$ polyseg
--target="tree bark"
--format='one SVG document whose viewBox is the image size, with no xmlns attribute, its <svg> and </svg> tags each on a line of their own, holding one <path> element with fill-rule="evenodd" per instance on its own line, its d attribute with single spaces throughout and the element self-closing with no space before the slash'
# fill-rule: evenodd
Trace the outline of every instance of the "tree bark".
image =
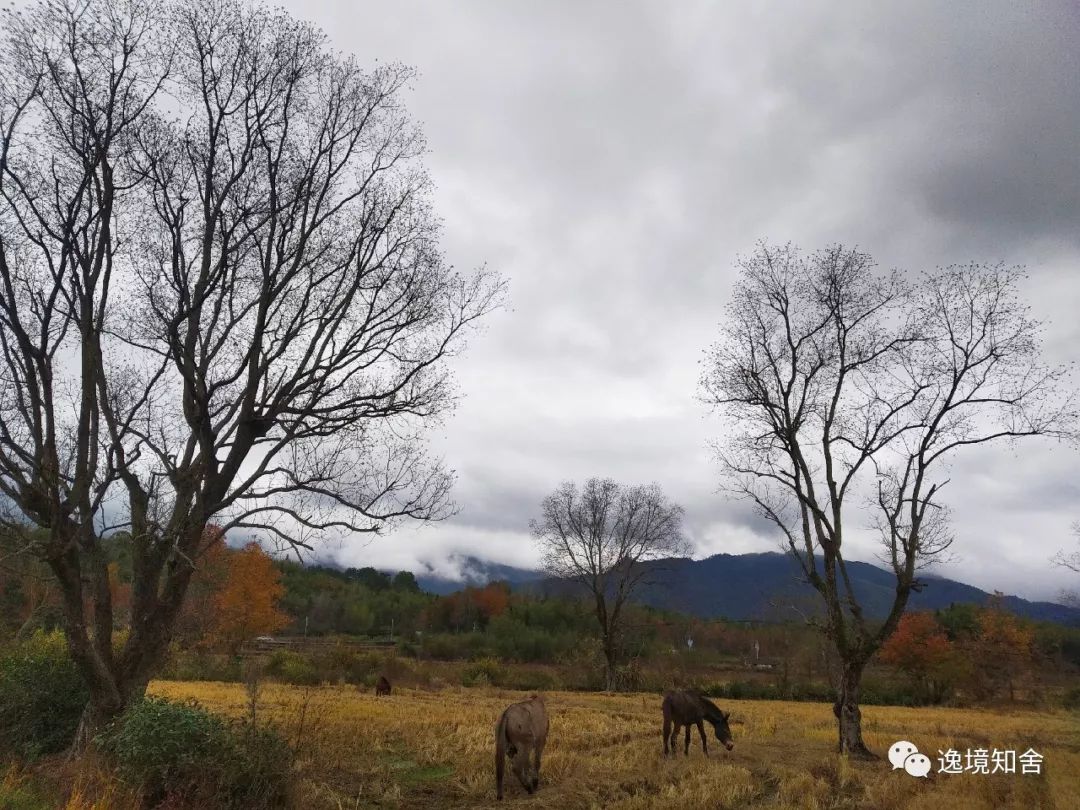
<svg viewBox="0 0 1080 810">
<path fill-rule="evenodd" d="M 864 663 L 860 662 L 852 662 L 844 665 L 838 690 L 838 698 L 833 710 L 838 722 L 838 752 L 860 759 L 875 759 L 876 757 L 867 747 L 862 739 L 861 728 L 861 711 L 859 705 L 860 689 Z"/>
<path fill-rule="evenodd" d="M 90 699 L 84 709 L 69 754 L 71 758 L 75 759 L 85 752 L 95 738 L 109 723 L 144 696 L 149 682 L 146 672 L 157 666 L 145 661 L 137 672 L 114 674 L 108 688 L 91 689 Z"/>
<path fill-rule="evenodd" d="M 608 692 L 616 691 L 615 676 L 617 657 L 613 642 L 609 639 L 605 639 L 604 644 L 605 668 L 605 687 Z"/>
<path fill-rule="evenodd" d="M 92 743 L 94 739 L 119 712 L 115 711 L 110 712 L 95 704 L 92 697 L 84 709 L 68 754 L 70 759 L 76 760 L 85 752 Z"/>
</svg>

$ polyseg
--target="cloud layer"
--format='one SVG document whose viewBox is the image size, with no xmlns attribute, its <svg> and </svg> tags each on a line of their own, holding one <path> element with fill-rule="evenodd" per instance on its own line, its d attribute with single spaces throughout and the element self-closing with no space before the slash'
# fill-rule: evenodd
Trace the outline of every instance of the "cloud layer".
<svg viewBox="0 0 1080 810">
<path fill-rule="evenodd" d="M 724 429 L 694 398 L 701 354 L 713 338 L 734 277 L 732 260 L 762 238 L 814 248 L 835 241 L 859 245 L 884 266 L 916 271 L 964 261 L 1023 263 L 1031 272 L 1028 300 L 1046 324 L 1047 355 L 1059 363 L 1077 358 L 1080 272 L 1080 8 L 1071 2 L 742 4 L 426 2 L 383 4 L 289 0 L 293 13 L 322 25 L 337 47 L 367 62 L 401 60 L 421 70 L 408 104 L 428 135 L 447 255 L 462 268 L 488 263 L 511 282 L 511 309 L 497 314 L 456 368 L 465 398 L 434 444 L 458 473 L 459 516 L 438 526 L 402 528 L 387 539 L 330 547 L 325 553 L 349 564 L 437 568 L 455 552 L 470 553 L 515 565 L 536 562 L 527 531 L 542 498 L 562 480 L 603 474 L 629 483 L 655 481 L 687 509 L 687 526 L 699 554 L 775 549 L 778 541 L 746 507 L 717 495 L 717 471 L 706 445 Z M 939 571 L 975 585 L 1046 598 L 1069 581 L 1048 562 L 1080 515 L 1080 454 L 1073 448 L 1033 445 L 977 451 L 958 461 L 950 486 L 958 560 Z M 868 541 L 853 555 L 871 561 L 876 551 Z"/>
</svg>

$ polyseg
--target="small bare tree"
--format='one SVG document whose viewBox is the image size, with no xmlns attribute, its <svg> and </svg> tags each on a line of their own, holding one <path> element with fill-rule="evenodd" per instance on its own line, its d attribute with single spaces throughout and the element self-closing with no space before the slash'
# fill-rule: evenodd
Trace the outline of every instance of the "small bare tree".
<svg viewBox="0 0 1080 810">
<path fill-rule="evenodd" d="M 734 429 L 719 450 L 730 491 L 748 499 L 783 532 L 784 543 L 824 602 L 823 629 L 836 647 L 842 665 L 836 707 L 841 752 L 872 757 L 861 738 L 860 685 L 866 663 L 895 628 L 911 593 L 921 588 L 918 571 L 947 550 L 952 542 L 940 497 L 944 464 L 957 451 L 987 442 L 1033 436 L 1061 436 L 1073 421 L 1069 398 L 1061 393 L 1066 370 L 1040 364 L 1037 324 L 1017 296 L 1021 273 L 998 266 L 952 267 L 911 281 L 897 273 L 877 274 L 868 255 L 838 246 L 807 257 L 794 248 L 763 245 L 739 266 L 742 270 L 719 342 L 708 351 L 701 385 L 705 400 L 722 410 Z M 885 561 L 896 577 L 895 597 L 883 622 L 865 615 L 848 574 L 845 547 L 859 499 L 869 508 L 865 524 L 881 533 Z"/>
<path fill-rule="evenodd" d="M 530 525 L 543 555 L 543 568 L 548 575 L 581 584 L 593 600 L 605 659 L 605 678 L 607 690 L 614 687 L 622 640 L 625 607 L 636 591 L 656 576 L 658 568 L 645 563 L 686 554 L 688 546 L 681 532 L 683 509 L 668 500 L 657 485 L 624 487 L 609 479 L 591 478 L 580 491 L 573 482 L 565 482 L 542 502 L 542 517 Z"/>
<path fill-rule="evenodd" d="M 52 571 L 62 598 L 69 649 L 91 691 L 82 737 L 141 694 L 167 647 L 210 521 L 306 548 L 319 533 L 375 533 L 400 519 L 437 519 L 451 512 L 449 473 L 425 452 L 423 427 L 446 414 L 456 398 L 446 361 L 461 349 L 468 329 L 499 302 L 502 282 L 487 272 L 460 276 L 443 261 L 422 158 L 425 143 L 401 103 L 414 72 L 394 63 L 368 70 L 332 52 L 320 31 L 285 14 L 234 0 L 45 0 L 21 12 L 4 11 L 0 52 L 0 489 L 11 525 L 33 524 L 46 530 L 35 550 Z M 103 538 L 120 528 L 132 550 L 131 632 L 119 650 L 112 647 L 113 613 Z"/>
<path fill-rule="evenodd" d="M 242 662 L 241 669 L 241 679 L 244 685 L 247 703 L 249 725 L 253 730 L 256 726 L 263 693 L 265 671 L 267 667 L 267 660 L 261 657 L 253 656 Z"/>
<path fill-rule="evenodd" d="M 1070 570 L 1080 574 L 1080 550 L 1069 552 L 1062 549 L 1052 559 L 1053 564 Z M 1067 589 L 1062 591 L 1059 597 L 1063 604 L 1080 609 L 1080 591 Z M 1080 522 L 1075 522 L 1072 527 L 1072 532 L 1075 538 L 1080 542 Z"/>
</svg>

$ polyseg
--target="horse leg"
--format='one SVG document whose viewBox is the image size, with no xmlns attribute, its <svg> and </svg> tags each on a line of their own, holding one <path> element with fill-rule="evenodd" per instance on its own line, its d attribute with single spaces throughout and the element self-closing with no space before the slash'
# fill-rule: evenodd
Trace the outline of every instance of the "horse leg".
<svg viewBox="0 0 1080 810">
<path fill-rule="evenodd" d="M 664 757 L 668 756 L 669 752 L 669 738 L 671 735 L 671 719 L 665 715 L 662 729 Z"/>
<path fill-rule="evenodd" d="M 688 723 L 685 727 L 684 750 L 684 755 L 688 756 L 691 734 L 691 725 Z"/>
<path fill-rule="evenodd" d="M 539 775 L 541 764 L 541 758 L 544 746 L 546 741 L 542 741 L 537 744 L 534 750 L 534 769 L 533 786 L 534 790 L 538 787 L 539 779 Z"/>
<path fill-rule="evenodd" d="M 699 720 L 697 724 L 703 747 L 704 756 L 708 757 L 707 737 L 704 728 L 703 721 Z"/>
<path fill-rule="evenodd" d="M 506 754 L 502 723 L 501 722 L 497 732 L 497 738 L 495 754 L 496 787 L 498 800 L 503 800 L 503 792 L 504 774 Z"/>
</svg>

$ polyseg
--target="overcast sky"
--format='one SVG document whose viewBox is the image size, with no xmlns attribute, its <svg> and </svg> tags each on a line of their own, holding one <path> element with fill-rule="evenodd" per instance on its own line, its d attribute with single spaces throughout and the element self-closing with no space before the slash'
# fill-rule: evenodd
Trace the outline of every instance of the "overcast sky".
<svg viewBox="0 0 1080 810">
<path fill-rule="evenodd" d="M 734 260 L 763 238 L 813 249 L 837 241 L 861 247 L 882 266 L 917 271 L 959 261 L 1026 264 L 1032 274 L 1027 296 L 1046 329 L 1049 360 L 1076 360 L 1080 295 L 1080 5 L 1074 2 L 823 2 L 819 3 L 357 2 L 350 0 L 286 0 L 285 7 L 325 28 L 336 47 L 369 61 L 404 61 L 421 72 L 406 101 L 427 134 L 447 257 L 463 270 L 485 263 L 509 279 L 510 308 L 495 315 L 455 368 L 465 400 L 434 442 L 456 473 L 460 514 L 450 521 L 326 550 L 343 564 L 452 571 L 454 555 L 469 554 L 520 566 L 536 562 L 527 527 L 542 498 L 562 480 L 599 475 L 630 483 L 656 482 L 685 508 L 695 556 L 778 549 L 778 539 L 743 506 L 717 494 L 718 469 L 707 446 L 724 428 L 695 398 L 701 352 L 712 342 L 734 278 Z M 1033 443 L 968 452 L 954 465 L 944 499 L 952 506 L 958 560 L 937 569 L 945 576 L 1034 598 L 1052 596 L 1070 580 L 1048 560 L 1070 540 L 1069 525 L 1080 517 L 1080 451 L 1063 446 Z M 850 548 L 848 556 L 873 561 L 870 543 Z"/>
</svg>

